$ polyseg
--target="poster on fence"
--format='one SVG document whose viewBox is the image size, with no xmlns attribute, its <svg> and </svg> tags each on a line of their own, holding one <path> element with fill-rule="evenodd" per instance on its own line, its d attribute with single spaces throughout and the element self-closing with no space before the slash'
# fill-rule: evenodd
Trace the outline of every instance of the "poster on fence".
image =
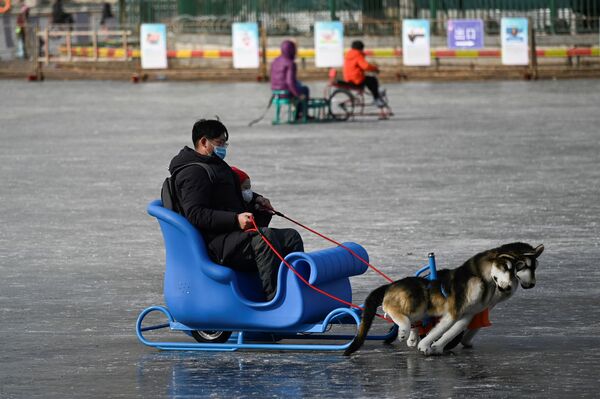
<svg viewBox="0 0 600 399">
<path fill-rule="evenodd" d="M 314 30 L 315 50 L 315 67 L 339 67 L 343 66 L 344 58 L 343 35 L 343 23 L 338 21 L 334 21 L 330 22 L 316 22 Z"/>
<path fill-rule="evenodd" d="M 259 60 L 259 35 L 257 22 L 249 22 L 247 23 L 234 23 L 232 26 L 232 41 L 233 65 L 235 69 L 254 68 L 258 68 L 260 63 Z"/>
<path fill-rule="evenodd" d="M 507 65 L 529 65 L 528 21 L 527 18 L 502 18 L 501 23 L 502 64 Z"/>
<path fill-rule="evenodd" d="M 481 49 L 484 45 L 484 37 L 483 20 L 477 19 L 472 20 L 462 19 L 449 19 L 447 25 L 447 44 L 449 49 Z"/>
<path fill-rule="evenodd" d="M 140 31 L 141 55 L 141 67 L 144 69 L 164 69 L 168 67 L 167 62 L 166 24 L 142 24 Z"/>
<path fill-rule="evenodd" d="M 430 25 L 429 20 L 415 19 L 403 19 L 402 40 L 403 64 L 409 66 L 428 66 L 431 64 L 430 41 Z"/>
</svg>

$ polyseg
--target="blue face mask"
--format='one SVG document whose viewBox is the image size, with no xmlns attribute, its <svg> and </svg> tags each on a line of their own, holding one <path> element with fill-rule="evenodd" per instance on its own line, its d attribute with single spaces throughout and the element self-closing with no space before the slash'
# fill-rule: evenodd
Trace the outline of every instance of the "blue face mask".
<svg viewBox="0 0 600 399">
<path fill-rule="evenodd" d="M 225 159 L 227 148 L 222 146 L 215 146 L 214 149 L 214 154 L 221 159 Z"/>
<path fill-rule="evenodd" d="M 252 189 L 247 189 L 241 191 L 242 196 L 245 202 L 251 202 L 253 198 L 253 193 Z"/>
</svg>

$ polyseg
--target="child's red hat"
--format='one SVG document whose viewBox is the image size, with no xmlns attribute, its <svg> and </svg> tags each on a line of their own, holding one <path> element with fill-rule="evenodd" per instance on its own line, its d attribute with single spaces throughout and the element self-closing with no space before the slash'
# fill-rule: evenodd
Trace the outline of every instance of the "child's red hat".
<svg viewBox="0 0 600 399">
<path fill-rule="evenodd" d="M 245 180 L 250 179 L 250 178 L 247 173 L 240 169 L 236 167 L 232 166 L 231 168 L 232 170 L 237 176 L 240 184 L 242 184 Z"/>
</svg>

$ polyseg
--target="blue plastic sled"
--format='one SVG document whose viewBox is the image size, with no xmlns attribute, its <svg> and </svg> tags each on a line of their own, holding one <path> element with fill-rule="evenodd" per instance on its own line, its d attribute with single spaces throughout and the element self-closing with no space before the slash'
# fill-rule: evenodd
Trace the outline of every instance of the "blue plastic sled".
<svg viewBox="0 0 600 399">
<path fill-rule="evenodd" d="M 324 334 L 332 324 L 353 324 L 357 326 L 360 322 L 360 311 L 350 308 L 311 289 L 282 263 L 278 277 L 278 290 L 274 299 L 266 303 L 262 298 L 262 289 L 256 273 L 244 273 L 213 263 L 209 258 L 203 239 L 194 227 L 182 216 L 163 207 L 159 200 L 149 203 L 148 213 L 158 219 L 163 235 L 166 251 L 166 270 L 164 280 L 164 296 L 166 307 L 151 306 L 140 313 L 136 326 L 137 336 L 143 344 L 165 350 L 234 350 L 241 349 L 342 350 L 348 347 L 355 335 L 340 335 Z M 343 248 L 336 247 L 309 253 L 291 253 L 285 258 L 309 283 L 347 302 L 352 302 L 352 292 L 349 277 L 363 274 L 368 267 Z M 142 333 L 165 328 L 181 331 L 191 336 L 198 331 L 232 331 L 236 333 L 225 343 L 201 342 L 156 342 L 147 340 Z M 342 344 L 289 344 L 275 343 L 283 339 L 332 339 L 348 341 Z M 142 321 L 151 312 L 162 312 L 169 323 L 144 327 Z M 368 261 L 367 251 L 359 245 L 354 243 L 343 243 L 364 259 Z M 393 328 L 386 336 L 369 337 L 369 339 L 387 339 L 398 332 Z M 272 342 L 258 342 L 266 337 L 270 337 Z"/>
</svg>

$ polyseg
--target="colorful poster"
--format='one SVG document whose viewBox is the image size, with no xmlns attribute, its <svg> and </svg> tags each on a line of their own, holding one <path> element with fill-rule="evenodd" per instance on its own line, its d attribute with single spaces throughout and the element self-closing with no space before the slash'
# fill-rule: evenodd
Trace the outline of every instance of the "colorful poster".
<svg viewBox="0 0 600 399">
<path fill-rule="evenodd" d="M 257 23 L 250 22 L 248 23 L 234 23 L 232 26 L 232 41 L 233 63 L 234 68 L 240 69 L 247 68 L 258 68 L 260 63 L 259 58 L 259 35 Z"/>
<path fill-rule="evenodd" d="M 143 69 L 164 69 L 168 67 L 167 61 L 166 24 L 142 24 L 140 31 L 141 55 L 141 65 Z"/>
<path fill-rule="evenodd" d="M 502 18 L 501 25 L 502 65 L 529 65 L 529 49 L 528 26 L 528 20 L 525 18 Z"/>
<path fill-rule="evenodd" d="M 316 67 L 339 67 L 343 66 L 344 58 L 343 35 L 343 23 L 338 21 L 334 21 L 330 22 L 316 22 L 314 30 L 315 50 L 315 63 Z"/>
<path fill-rule="evenodd" d="M 430 25 L 429 20 L 413 19 L 405 19 L 403 22 L 402 36 L 403 54 L 403 64 L 409 66 L 428 66 L 431 64 L 430 41 Z"/>
<path fill-rule="evenodd" d="M 481 49 L 484 45 L 484 36 L 483 21 L 479 19 L 474 20 L 460 19 L 449 19 L 447 25 L 447 38 L 448 48 L 453 49 Z"/>
</svg>

